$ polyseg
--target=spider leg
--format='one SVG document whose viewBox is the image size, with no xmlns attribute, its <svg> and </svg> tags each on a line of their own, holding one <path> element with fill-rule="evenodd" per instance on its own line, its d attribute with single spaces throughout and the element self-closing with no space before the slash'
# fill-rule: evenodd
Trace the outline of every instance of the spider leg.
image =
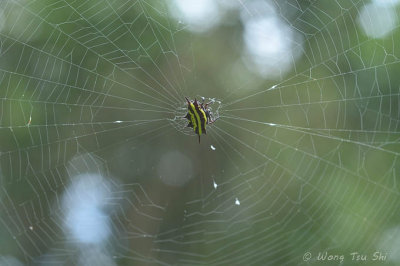
<svg viewBox="0 0 400 266">
<path fill-rule="evenodd" d="M 219 117 L 215 119 L 214 120 L 209 122 L 208 124 L 211 125 L 212 124 L 219 119 Z"/>
<path fill-rule="evenodd" d="M 205 108 L 209 107 L 207 106 L 213 103 L 211 102 L 206 103 L 205 106 L 204 104 Z"/>
<path fill-rule="evenodd" d="M 199 142 L 200 144 L 200 135 L 198 136 Z"/>
</svg>

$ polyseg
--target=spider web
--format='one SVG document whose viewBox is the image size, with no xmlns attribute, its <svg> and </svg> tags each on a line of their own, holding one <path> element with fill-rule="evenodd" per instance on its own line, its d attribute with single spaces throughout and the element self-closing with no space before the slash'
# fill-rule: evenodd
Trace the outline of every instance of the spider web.
<svg viewBox="0 0 400 266">
<path fill-rule="evenodd" d="M 46 265 L 134 265 L 203 264 L 222 265 L 243 264 L 280 265 L 319 264 L 316 253 L 345 254 L 345 264 L 352 264 L 350 252 L 372 255 L 376 250 L 389 255 L 385 263 L 396 263 L 399 234 L 399 83 L 398 75 L 400 56 L 398 24 L 387 38 L 377 39 L 365 36 L 356 18 L 367 3 L 363 1 L 275 1 L 279 17 L 304 38 L 296 47 L 303 55 L 298 59 L 293 58 L 290 71 L 271 81 L 253 82 L 256 78 L 250 74 L 242 79 L 227 78 L 227 67 L 235 64 L 238 46 L 227 32 L 240 26 L 222 26 L 221 35 L 192 34 L 185 23 L 171 18 L 167 1 L 94 0 L 90 1 L 7 1 L 1 1 L 0 64 L 0 263 L 7 265 L 31 264 Z M 185 96 L 213 102 L 210 106 L 217 121 L 209 126 L 199 145 L 191 129 L 185 128 Z M 246 8 L 247 1 L 239 1 L 241 9 L 253 16 L 255 11 Z M 311 260 L 304 262 L 306 251 L 312 255 Z"/>
</svg>

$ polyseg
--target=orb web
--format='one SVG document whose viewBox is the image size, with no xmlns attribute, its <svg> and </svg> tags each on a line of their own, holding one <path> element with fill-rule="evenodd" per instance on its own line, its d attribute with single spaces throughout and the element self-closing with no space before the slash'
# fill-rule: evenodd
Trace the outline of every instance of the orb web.
<svg viewBox="0 0 400 266">
<path fill-rule="evenodd" d="M 386 262 L 399 263 L 396 254 L 399 232 L 399 81 L 397 76 L 400 60 L 398 15 L 391 12 L 390 29 L 385 29 L 384 36 L 373 34 L 362 27 L 371 23 L 365 11 L 366 1 L 268 1 L 268 13 L 274 15 L 274 24 L 281 23 L 296 36 L 272 63 L 277 69 L 271 77 L 265 77 L 266 69 L 252 73 L 251 60 L 240 56 L 240 18 L 257 18 L 261 13 L 246 1 L 231 3 L 218 2 L 220 24 L 197 30 L 200 24 L 177 20 L 166 1 L 95 0 L 81 1 L 4 0 L 0 4 L 0 261 L 5 264 L 74 265 L 134 265 L 138 264 L 217 265 L 247 264 L 284 265 L 319 264 L 317 253 L 346 254 L 346 263 L 352 264 L 350 253 L 356 251 L 372 257 L 374 251 L 387 252 Z M 194 98 L 216 99 L 211 107 L 217 121 L 208 127 L 200 145 L 182 118 L 186 113 L 185 97 Z M 396 8 L 397 4 L 392 2 L 383 9 Z M 306 251 L 311 253 L 310 261 L 304 261 Z M 173 158 L 182 158 L 183 167 Z M 286 41 L 281 33 L 278 41 Z"/>
</svg>

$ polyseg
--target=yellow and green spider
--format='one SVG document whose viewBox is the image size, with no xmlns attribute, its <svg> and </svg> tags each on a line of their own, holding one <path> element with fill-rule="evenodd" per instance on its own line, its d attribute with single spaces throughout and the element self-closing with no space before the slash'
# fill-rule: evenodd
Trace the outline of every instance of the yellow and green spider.
<svg viewBox="0 0 400 266">
<path fill-rule="evenodd" d="M 188 112 L 184 118 L 188 119 L 189 121 L 187 127 L 192 127 L 194 131 L 198 136 L 199 142 L 200 144 L 200 137 L 202 133 L 206 134 L 206 125 L 213 124 L 216 120 L 211 119 L 211 112 L 209 108 L 208 107 L 209 103 L 205 104 L 203 103 L 199 104 L 196 99 L 194 101 L 190 101 L 187 97 L 184 98 L 186 99 L 188 106 Z"/>
</svg>

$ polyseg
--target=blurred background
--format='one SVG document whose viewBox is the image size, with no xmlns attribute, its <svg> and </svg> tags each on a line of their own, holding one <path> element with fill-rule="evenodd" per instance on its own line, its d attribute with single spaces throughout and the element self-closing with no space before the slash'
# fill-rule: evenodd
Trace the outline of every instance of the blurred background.
<svg viewBox="0 0 400 266">
<path fill-rule="evenodd" d="M 322 1 L 290 0 L 169 0 L 140 1 L 120 0 L 2 0 L 0 4 L 0 265 L 9 265 L 354 265 L 365 259 L 367 265 L 400 265 L 400 186 L 400 107 L 400 63 L 399 0 L 326 0 Z M 201 135 L 201 144 L 184 118 L 187 108 L 186 97 L 208 103 L 215 123 L 207 126 L 207 135 Z"/>
</svg>

